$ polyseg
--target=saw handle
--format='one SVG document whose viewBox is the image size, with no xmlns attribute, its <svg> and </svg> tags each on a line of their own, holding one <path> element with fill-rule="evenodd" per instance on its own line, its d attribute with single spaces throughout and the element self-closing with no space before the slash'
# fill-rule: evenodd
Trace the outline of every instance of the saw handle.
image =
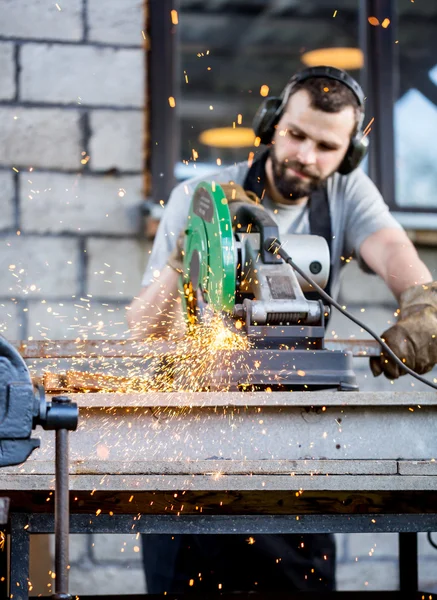
<svg viewBox="0 0 437 600">
<path fill-rule="evenodd" d="M 278 264 L 278 255 L 274 255 L 265 248 L 265 240 L 273 238 L 279 240 L 279 232 L 277 224 L 273 218 L 265 211 L 263 207 L 244 203 L 241 204 L 234 213 L 234 221 L 240 225 L 242 229 L 246 228 L 251 224 L 254 228 L 254 232 L 259 232 L 260 236 L 260 252 L 263 264 Z"/>
</svg>

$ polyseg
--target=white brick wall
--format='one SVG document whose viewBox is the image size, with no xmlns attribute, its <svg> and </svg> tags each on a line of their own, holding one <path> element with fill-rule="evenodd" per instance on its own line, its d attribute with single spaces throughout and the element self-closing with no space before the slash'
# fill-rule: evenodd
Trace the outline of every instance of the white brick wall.
<svg viewBox="0 0 437 600">
<path fill-rule="evenodd" d="M 143 42 L 142 31 L 145 27 L 145 20 L 143 8 L 143 0 L 111 0 L 105 0 L 104 10 L 102 10 L 102 0 L 88 0 L 88 11 L 89 39 L 95 41 L 105 43 L 115 43 L 119 45 L 136 45 L 140 46 Z"/>
<path fill-rule="evenodd" d="M 83 26 L 81 17 L 82 9 L 82 0 L 59 0 L 58 4 L 62 11 L 57 10 L 56 3 L 51 0 L 1 0 L 0 36 L 28 39 L 47 39 L 77 41 L 82 38 Z"/>
<path fill-rule="evenodd" d="M 35 339 L 75 339 L 79 336 L 83 339 L 119 339 L 126 338 L 128 328 L 126 320 L 126 310 L 124 305 L 98 302 L 87 296 L 78 295 L 75 300 L 61 302 L 49 301 L 41 301 L 29 302 L 28 316 L 29 318 L 28 335 Z"/>
<path fill-rule="evenodd" d="M 381 278 L 375 275 L 371 275 L 363 272 L 359 267 L 357 261 L 354 260 L 342 268 L 341 275 L 341 300 L 344 305 L 356 304 L 360 307 L 368 305 L 383 304 L 394 304 L 395 300 L 393 295 Z M 371 289 L 371 294 L 368 293 Z"/>
<path fill-rule="evenodd" d="M 353 303 L 362 306 L 368 305 L 387 304 L 389 305 L 396 304 L 395 298 L 382 279 L 378 276 L 365 273 L 359 268 L 357 261 L 354 260 L 342 269 L 341 276 L 342 283 L 341 290 L 341 299 L 344 304 Z M 433 248 L 427 249 L 420 249 L 419 254 L 421 258 L 429 268 L 434 279 L 437 279 L 437 251 Z"/>
<path fill-rule="evenodd" d="M 140 549 L 141 541 L 136 534 L 126 534 L 114 536 L 111 534 L 95 534 L 93 538 L 94 545 L 93 552 L 96 559 L 101 561 L 121 558 L 137 563 L 136 567 L 140 566 L 141 556 L 138 550 Z"/>
<path fill-rule="evenodd" d="M 14 184 L 12 171 L 0 171 L 0 204 L 1 208 L 0 213 L 0 231 L 14 227 L 15 221 L 14 198 Z"/>
<path fill-rule="evenodd" d="M 16 302 L 8 301 L 0 301 L 0 334 L 9 340 L 16 340 L 22 338 L 21 315 L 20 314 L 21 309 Z"/>
<path fill-rule="evenodd" d="M 78 242 L 72 239 L 60 238 L 23 237 L 16 236 L 0 239 L 0 297 L 12 297 L 16 298 L 36 296 L 46 298 L 70 296 L 78 292 L 78 270 L 77 266 L 79 251 Z"/>
<path fill-rule="evenodd" d="M 34 337 L 76 337 L 78 330 L 90 337 L 122 337 L 126 335 L 125 306 L 110 301 L 128 298 L 138 291 L 146 257 L 143 243 L 136 240 L 142 226 L 139 208 L 143 198 L 144 92 L 146 78 L 142 32 L 145 27 L 144 1 L 140 0 L 115 1 L 73 0 L 54 2 L 46 0 L 3 0 L 0 27 L 0 99 L 9 102 L 0 106 L 0 230 L 9 236 L 0 240 L 1 303 L 11 316 L 4 317 L 5 324 L 12 319 L 25 324 L 25 334 Z M 98 291 L 100 302 L 80 309 L 80 296 Z M 102 269 L 113 279 L 109 285 L 102 277 Z M 19 84 L 16 90 L 16 66 L 19 66 Z M 98 235 L 99 239 L 85 240 L 90 235 Z M 17 308 L 10 298 L 20 299 Z M 90 254 L 82 252 L 84 242 Z M 126 236 L 113 239 L 105 236 Z M 102 172 L 115 171 L 117 175 Z"/>
<path fill-rule="evenodd" d="M 87 289 L 93 296 L 119 299 L 123 297 L 133 297 L 139 290 L 139 284 L 144 270 L 146 254 L 145 249 L 141 244 L 132 240 L 104 239 L 89 238 L 87 242 L 88 269 L 87 276 Z"/>
<path fill-rule="evenodd" d="M 362 559 L 373 559 L 377 560 L 389 556 L 397 556 L 398 552 L 398 533 L 363 533 L 349 536 L 348 544 L 349 556 L 351 560 Z"/>
<path fill-rule="evenodd" d="M 139 207 L 142 200 L 145 90 L 146 74 L 142 32 L 145 28 L 144 1 L 138 0 L 0 0 L 0 260 L 0 334 L 10 339 L 110 339 L 127 337 L 126 303 L 139 289 L 146 258 L 145 243 L 136 238 L 142 227 Z M 99 537 L 95 560 L 114 559 L 112 564 L 95 563 L 86 569 L 87 551 L 86 536 L 72 536 L 70 581 L 72 593 L 142 593 L 145 587 L 139 552 L 134 552 L 131 535 L 125 552 L 120 552 L 122 544 Z M 61 370 L 72 366 L 67 361 L 41 361 L 37 369 Z M 33 574 L 48 571 L 46 563 L 33 551 L 31 563 Z M 42 582 L 35 594 L 47 593 L 47 582 Z"/>
<path fill-rule="evenodd" d="M 90 115 L 91 136 L 89 149 L 90 155 L 90 165 L 95 170 L 104 170 L 116 168 L 121 170 L 134 171 L 141 171 L 144 165 L 143 154 L 143 139 L 138 133 L 144 130 L 144 111 L 125 111 L 95 110 Z"/>
<path fill-rule="evenodd" d="M 81 138 L 79 124 L 79 112 L 74 110 L 64 111 L 60 109 L 9 107 L 2 106 L 0 110 L 0 165 L 15 167 L 46 167 L 54 169 L 75 169 L 80 167 Z"/>
<path fill-rule="evenodd" d="M 337 554 L 337 578 L 339 591 L 356 590 L 368 591 L 373 590 L 397 590 L 399 586 L 399 579 L 398 558 L 399 550 L 398 533 L 378 533 L 374 534 L 336 534 Z M 426 533 L 418 533 L 419 580 L 419 589 L 433 593 L 437 590 L 437 551 L 429 544 Z M 436 542 L 436 534 L 432 534 L 432 540 Z"/>
<path fill-rule="evenodd" d="M 437 280 L 437 252 L 435 248 L 425 248 L 423 249 L 419 249 L 419 255 L 428 267 L 433 277 L 433 280 Z"/>
<path fill-rule="evenodd" d="M 106 176 L 97 178 L 86 174 L 25 173 L 21 177 L 20 186 L 21 225 L 23 233 L 59 233 L 64 232 L 83 235 L 91 233 L 135 235 L 141 228 L 141 220 L 139 208 L 142 198 L 142 176 L 130 176 L 120 177 Z"/>
<path fill-rule="evenodd" d="M 15 92 L 15 75 L 14 52 L 14 44 L 7 42 L 2 42 L 0 45 L 0 72 L 1 76 L 0 95 L 0 100 L 9 100 L 14 98 Z"/>
<path fill-rule="evenodd" d="M 347 307 L 348 312 L 369 327 L 376 333 L 380 335 L 397 321 L 394 315 L 397 306 L 393 303 L 393 309 L 389 308 L 365 305 L 362 307 L 357 306 Z M 344 339 L 352 338 L 353 339 L 373 339 L 373 337 L 360 327 L 352 322 L 333 307 L 328 329 L 329 337 Z"/>
<path fill-rule="evenodd" d="M 128 563 L 122 566 L 116 567 L 112 565 L 106 567 L 94 568 L 84 573 L 84 569 L 72 567 L 69 573 L 69 590 L 72 595 L 88 595 L 90 590 L 94 590 L 103 597 L 106 595 L 113 595 L 116 590 L 125 595 L 130 594 L 140 594 L 145 592 L 145 588 L 144 575 L 142 569 L 132 568 Z"/>
<path fill-rule="evenodd" d="M 348 311 L 379 335 L 396 322 L 395 312 L 398 306 L 397 300 L 380 277 L 366 274 L 360 270 L 357 261 L 353 261 L 342 269 L 342 282 L 339 299 L 340 305 L 345 305 Z M 372 339 L 371 335 L 340 313 L 337 309 L 333 308 L 328 328 L 329 336 L 345 339 L 351 338 L 367 340 Z M 426 391 L 426 386 L 416 381 L 410 376 L 403 376 L 401 380 L 393 383 L 381 377 L 375 380 L 368 369 L 366 359 L 358 359 L 359 368 L 365 368 L 369 376 L 365 382 L 365 388 L 360 385 L 360 389 L 377 390 L 411 389 L 411 384 L 415 385 L 416 389 Z M 431 247 L 426 249 L 419 249 L 419 255 L 431 271 L 433 279 L 437 279 L 437 251 Z"/>
<path fill-rule="evenodd" d="M 36 102 L 112 106 L 116 105 L 142 107 L 144 103 L 144 52 L 140 49 L 120 49 L 52 44 L 25 44 L 21 50 L 20 88 L 23 100 Z M 44 86 L 40 80 L 44 73 Z"/>
<path fill-rule="evenodd" d="M 398 566 L 393 561 L 387 562 L 382 562 L 376 558 L 370 561 L 361 561 L 338 565 L 337 570 L 337 591 L 382 591 L 397 590 L 399 577 L 398 574 Z"/>
</svg>

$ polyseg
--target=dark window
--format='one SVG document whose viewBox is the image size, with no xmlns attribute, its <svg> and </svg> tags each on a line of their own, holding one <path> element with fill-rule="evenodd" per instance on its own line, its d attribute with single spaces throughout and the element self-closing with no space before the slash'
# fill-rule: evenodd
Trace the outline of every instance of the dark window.
<svg viewBox="0 0 437 600">
<path fill-rule="evenodd" d="M 321 49 L 344 48 L 361 49 L 364 68 L 346 68 L 364 87 L 367 97 L 365 126 L 373 118 L 369 158 L 363 165 L 403 225 L 412 228 L 437 228 L 437 149 L 434 138 L 437 127 L 437 2 L 413 2 L 409 0 L 339 0 L 334 3 L 314 0 L 149 0 L 152 68 L 149 77 L 151 105 L 151 140 L 152 189 L 154 201 L 165 200 L 173 184 L 172 177 L 180 180 L 247 159 L 256 151 L 255 138 L 250 131 L 253 117 L 265 94 L 279 95 L 291 74 L 305 66 L 309 52 Z M 247 128 L 245 141 L 231 147 L 222 142 L 206 142 L 205 131 L 218 128 L 231 128 L 235 137 Z M 171 23 L 171 10 L 177 10 L 177 26 Z M 169 96 L 175 97 L 176 108 L 169 107 Z M 320 58 L 319 63 L 334 64 Z"/>
<path fill-rule="evenodd" d="M 306 53 L 315 50 L 337 47 L 358 49 L 358 0 L 346 0 L 332 4 L 323 0 L 283 2 L 268 0 L 180 0 L 179 9 L 180 95 L 178 112 L 181 129 L 180 160 L 177 170 L 179 179 L 199 174 L 204 169 L 213 170 L 248 158 L 257 149 L 252 145 L 256 137 L 244 129 L 251 127 L 253 117 L 265 94 L 279 95 L 292 74 L 305 66 Z M 202 142 L 202 132 L 217 128 L 231 128 L 235 131 L 221 131 L 222 141 L 213 146 Z M 228 141 L 241 136 L 245 140 L 240 147 L 222 147 Z M 350 70 L 351 74 L 358 77 L 359 71 Z"/>
<path fill-rule="evenodd" d="M 420 208 L 437 212 L 437 144 L 436 140 L 437 120 L 437 2 L 417 2 L 413 3 L 409 0 L 397 0 L 398 10 L 399 80 L 399 92 L 395 107 L 394 121 L 395 125 L 395 142 L 396 204 L 401 208 Z"/>
</svg>

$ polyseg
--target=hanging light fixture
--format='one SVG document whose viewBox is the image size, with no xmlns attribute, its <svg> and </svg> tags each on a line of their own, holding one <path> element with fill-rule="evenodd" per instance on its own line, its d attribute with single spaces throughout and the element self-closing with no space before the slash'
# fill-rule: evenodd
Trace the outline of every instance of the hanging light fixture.
<svg viewBox="0 0 437 600">
<path fill-rule="evenodd" d="M 348 47 L 335 47 L 331 48 L 322 48 L 306 52 L 301 57 L 302 62 L 309 67 L 321 65 L 329 66 L 347 70 L 357 70 L 363 68 L 364 64 L 364 56 L 362 50 L 358 48 Z"/>
<path fill-rule="evenodd" d="M 253 129 L 246 127 L 222 127 L 216 128 L 208 129 L 200 133 L 199 140 L 203 145 L 219 148 L 238 148 L 251 147 L 255 145 L 255 135 Z"/>
</svg>

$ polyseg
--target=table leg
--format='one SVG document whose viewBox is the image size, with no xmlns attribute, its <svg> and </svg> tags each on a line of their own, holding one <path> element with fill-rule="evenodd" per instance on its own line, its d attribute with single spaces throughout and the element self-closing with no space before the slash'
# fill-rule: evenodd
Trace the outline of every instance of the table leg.
<svg viewBox="0 0 437 600">
<path fill-rule="evenodd" d="M 417 532 L 407 532 L 405 533 L 399 533 L 399 571 L 400 591 L 405 592 L 418 592 L 418 555 Z"/>
</svg>

